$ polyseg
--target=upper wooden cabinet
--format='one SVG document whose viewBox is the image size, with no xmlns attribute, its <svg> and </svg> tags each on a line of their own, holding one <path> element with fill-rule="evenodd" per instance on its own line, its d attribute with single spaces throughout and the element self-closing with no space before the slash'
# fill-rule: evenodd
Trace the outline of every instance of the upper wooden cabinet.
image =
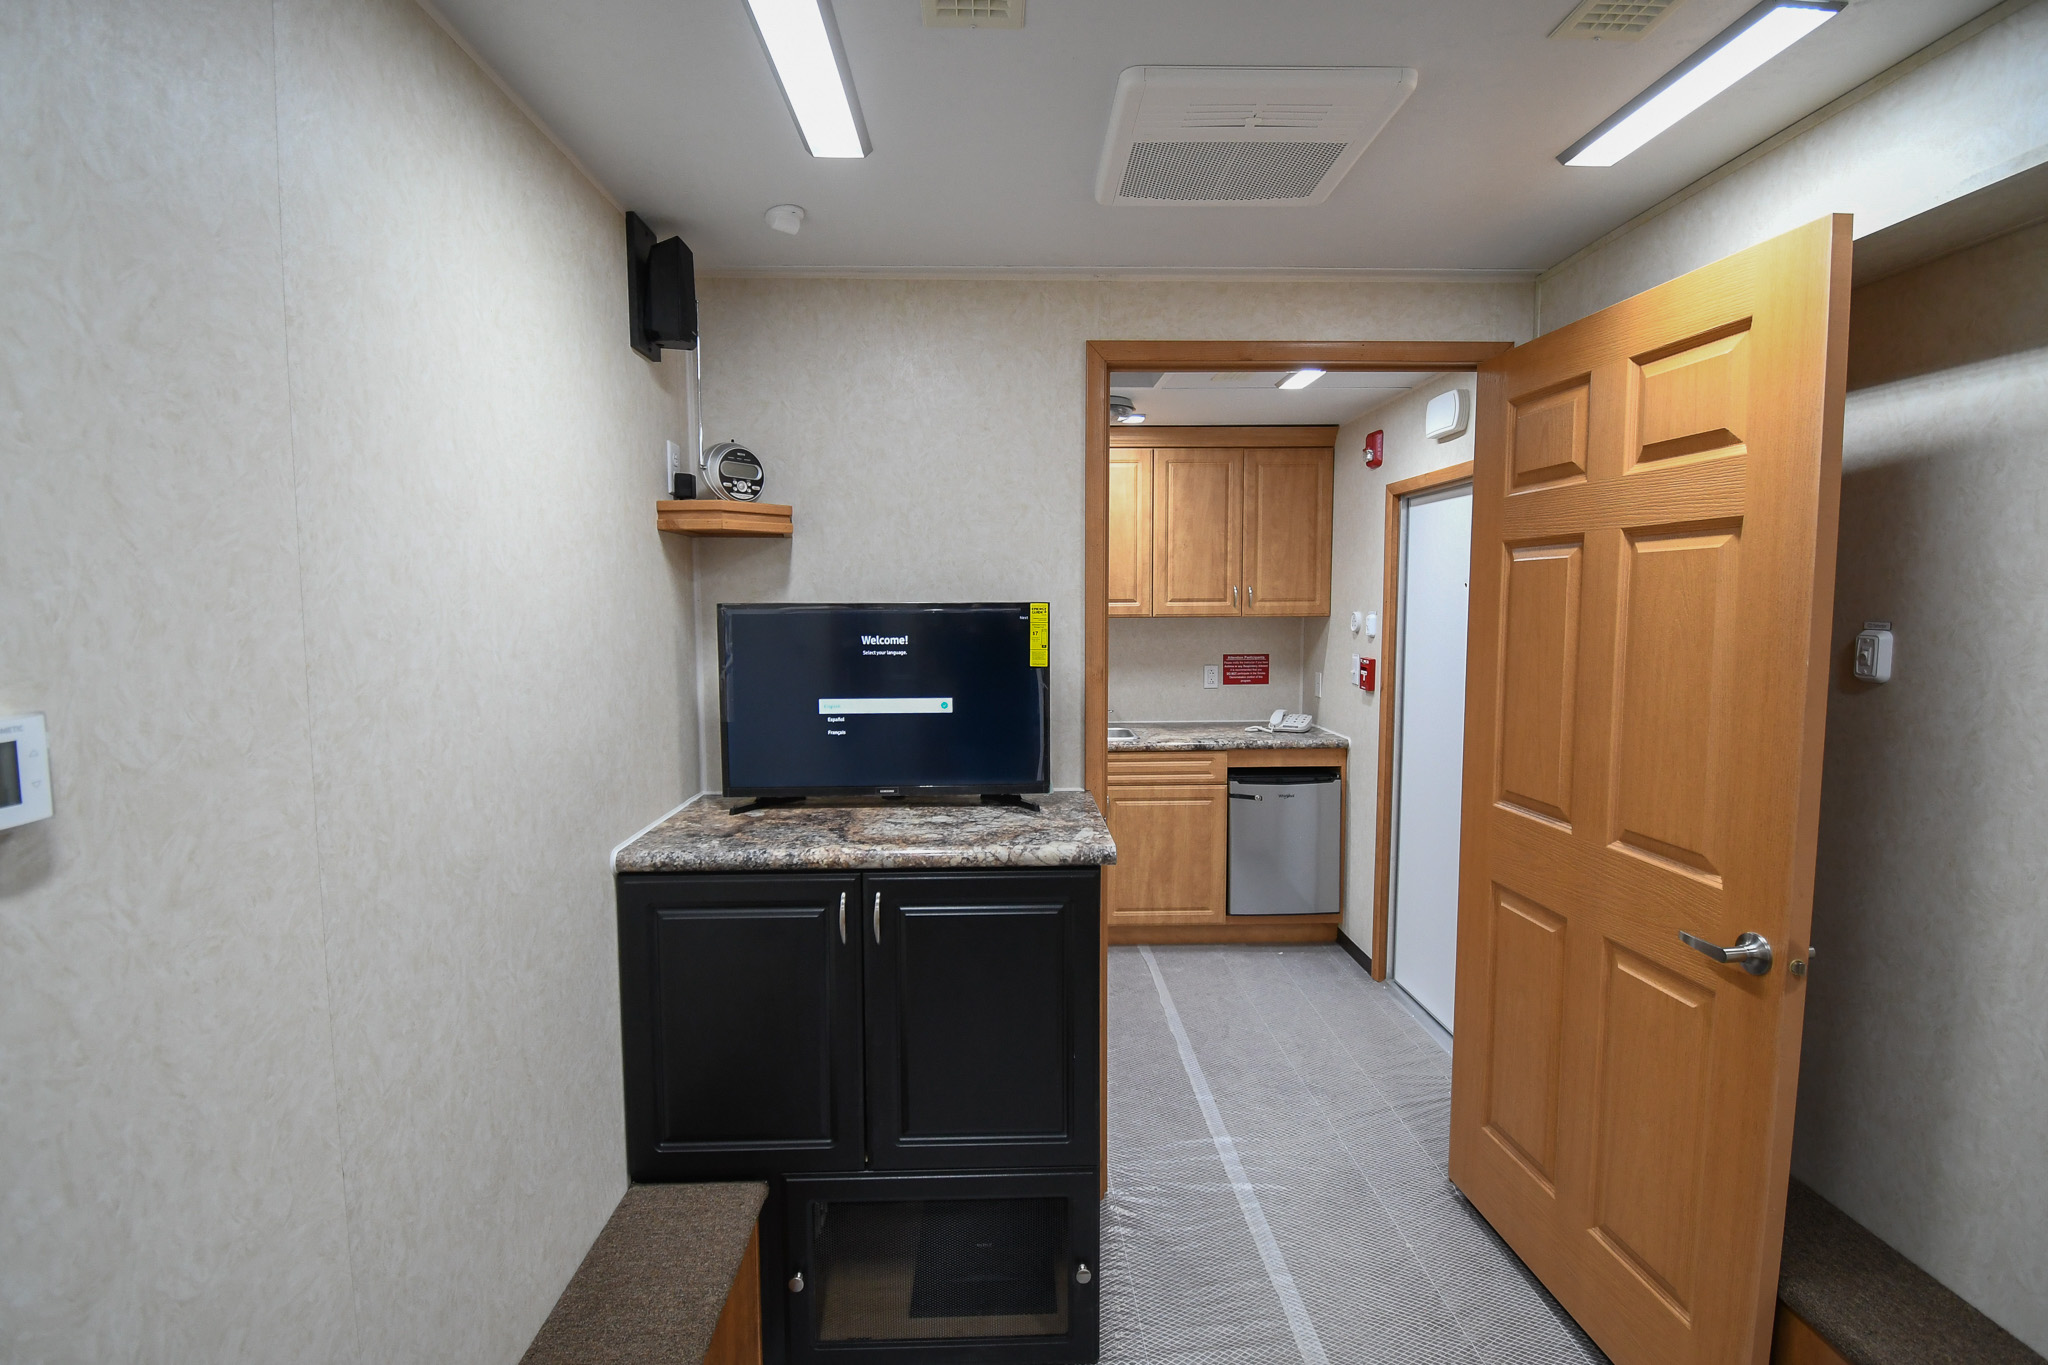
<svg viewBox="0 0 2048 1365">
<path fill-rule="evenodd" d="M 1110 616 L 1149 616 L 1153 614 L 1153 452 L 1149 449 L 1113 448 L 1109 456 L 1109 523 L 1108 608 Z"/>
<path fill-rule="evenodd" d="M 1242 451 L 1232 449 L 1153 449 L 1154 495 L 1152 555 L 1155 616 L 1237 615 L 1241 589 Z"/>
<path fill-rule="evenodd" d="M 1327 616 L 1330 610 L 1333 479 L 1333 451 L 1295 448 L 1291 449 L 1249 449 L 1243 452 L 1243 580 L 1245 589 L 1244 614 L 1274 616 Z"/>
<path fill-rule="evenodd" d="M 1330 607 L 1334 427 L 1311 428 L 1166 428 L 1145 433 L 1113 429 L 1110 463 L 1108 607 L 1111 616 L 1327 616 Z"/>
</svg>

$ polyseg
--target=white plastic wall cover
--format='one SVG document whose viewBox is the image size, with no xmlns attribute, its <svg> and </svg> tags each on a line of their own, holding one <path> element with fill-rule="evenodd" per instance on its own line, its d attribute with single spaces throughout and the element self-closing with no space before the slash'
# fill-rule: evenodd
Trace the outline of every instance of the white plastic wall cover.
<svg viewBox="0 0 2048 1365">
<path fill-rule="evenodd" d="M 1418 74 L 1411 68 L 1263 68 L 1133 67 L 1120 76 L 1095 192 L 1102 205 L 1190 206 L 1195 205 L 1294 206 L 1322 204 L 1415 88 Z"/>
<path fill-rule="evenodd" d="M 1425 437 L 1445 441 L 1464 433 L 1469 422 L 1469 396 L 1467 391 L 1461 388 L 1447 391 L 1431 399 L 1425 409 Z"/>
</svg>

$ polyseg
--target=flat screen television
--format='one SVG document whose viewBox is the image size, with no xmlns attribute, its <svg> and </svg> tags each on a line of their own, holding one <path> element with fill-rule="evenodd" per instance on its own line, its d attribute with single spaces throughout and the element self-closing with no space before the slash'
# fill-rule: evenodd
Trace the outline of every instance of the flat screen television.
<svg viewBox="0 0 2048 1365">
<path fill-rule="evenodd" d="M 1034 652 L 1033 603 L 719 605 L 720 706 L 725 794 L 762 798 L 858 794 L 913 795 L 1042 793 L 1049 790 L 1049 669 L 1046 665 L 1045 605 Z"/>
</svg>

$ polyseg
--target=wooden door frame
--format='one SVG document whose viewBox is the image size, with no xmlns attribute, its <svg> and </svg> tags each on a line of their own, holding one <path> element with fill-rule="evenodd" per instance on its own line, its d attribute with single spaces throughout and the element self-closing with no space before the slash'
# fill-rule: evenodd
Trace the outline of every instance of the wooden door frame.
<svg viewBox="0 0 2048 1365">
<path fill-rule="evenodd" d="M 1084 685 L 1084 785 L 1100 807 L 1106 802 L 1108 622 L 1107 591 L 1110 422 L 1108 409 L 1111 371 L 1261 371 L 1315 366 L 1328 371 L 1474 371 L 1483 362 L 1514 348 L 1509 341 L 1169 341 L 1095 340 L 1085 344 Z M 1100 918 L 1099 1067 L 1102 1088 L 1100 1166 L 1102 1190 L 1107 1190 L 1107 979 L 1108 919 L 1106 906 Z"/>
<path fill-rule="evenodd" d="M 1372 943 L 1370 949 L 1372 978 L 1384 982 L 1389 970 L 1388 950 L 1393 797 L 1393 758 L 1399 589 L 1401 512 L 1404 498 L 1472 481 L 1473 461 L 1467 461 L 1389 484 L 1386 491 L 1379 695 L 1379 722 Z"/>
</svg>

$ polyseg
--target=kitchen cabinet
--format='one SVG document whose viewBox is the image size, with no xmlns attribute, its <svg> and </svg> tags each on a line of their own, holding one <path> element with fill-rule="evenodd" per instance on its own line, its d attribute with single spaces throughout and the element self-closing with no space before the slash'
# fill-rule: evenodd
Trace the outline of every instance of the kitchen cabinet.
<svg viewBox="0 0 2048 1365">
<path fill-rule="evenodd" d="M 617 882 L 628 1167 L 635 1181 L 689 1180 L 886 1169 L 1095 1167 L 1099 1126 L 1097 1025 L 1099 876 L 1088 869 L 620 876 Z"/>
<path fill-rule="evenodd" d="M 1111 616 L 1326 616 L 1330 609 L 1334 428 L 1180 428 L 1138 435 L 1114 431 L 1110 459 L 1108 607 Z M 1293 440 L 1302 444 L 1257 444 Z"/>
<path fill-rule="evenodd" d="M 1242 451 L 1231 449 L 1167 449 L 1153 448 L 1154 509 L 1153 522 L 1153 616 L 1210 616 L 1239 614 L 1242 535 Z"/>
<path fill-rule="evenodd" d="M 1108 609 L 1110 616 L 1149 616 L 1153 614 L 1153 452 L 1149 449 L 1119 448 L 1110 451 L 1109 473 L 1108 566 Z"/>
<path fill-rule="evenodd" d="M 1300 449 L 1250 449 L 1243 452 L 1242 495 L 1244 614 L 1267 616 L 1327 616 L 1330 612 L 1333 499 L 1333 459 L 1331 451 Z"/>
<path fill-rule="evenodd" d="M 1222 754 L 1174 752 L 1111 755 L 1108 766 L 1104 814 L 1119 852 L 1117 863 L 1104 869 L 1104 896 L 1110 929 L 1163 924 L 1223 924 L 1227 912 L 1228 838 L 1227 771 Z"/>
</svg>

